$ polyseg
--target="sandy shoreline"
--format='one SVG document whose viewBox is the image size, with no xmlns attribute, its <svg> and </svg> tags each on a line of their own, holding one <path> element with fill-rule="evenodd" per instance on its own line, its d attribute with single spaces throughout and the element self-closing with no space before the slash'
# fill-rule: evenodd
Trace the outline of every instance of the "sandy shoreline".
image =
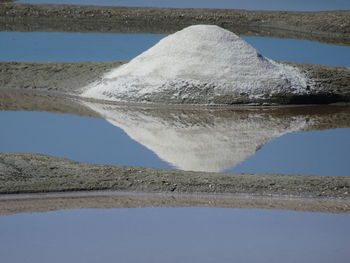
<svg viewBox="0 0 350 263">
<path fill-rule="evenodd" d="M 23 62 L 0 62 L 0 90 L 13 90 L 51 92 L 74 95 L 79 95 L 83 87 L 97 80 L 101 79 L 104 73 L 127 62 L 124 61 L 116 61 L 114 62 L 96 62 L 74 63 L 45 63 Z M 350 68 L 297 63 L 283 62 L 297 67 L 311 79 L 312 79 L 314 88 L 306 95 L 301 95 L 279 94 L 268 98 L 249 98 L 237 94 L 236 97 L 229 97 L 230 104 L 247 104 L 251 103 L 278 104 L 314 104 L 325 103 L 350 102 Z M 166 103 L 163 97 L 161 103 Z M 228 104 L 224 100 L 222 104 Z"/>
<path fill-rule="evenodd" d="M 147 32 L 158 33 L 172 33 L 193 24 L 215 24 L 230 30 L 238 34 L 278 37 L 285 38 L 297 38 L 344 45 L 350 45 L 350 10 L 334 11 L 308 12 L 273 11 L 226 10 L 214 9 L 186 9 L 164 8 L 120 7 L 88 6 L 62 5 L 2 3 L 0 11 L 0 31 L 51 31 L 70 32 L 137 33 Z"/>
</svg>

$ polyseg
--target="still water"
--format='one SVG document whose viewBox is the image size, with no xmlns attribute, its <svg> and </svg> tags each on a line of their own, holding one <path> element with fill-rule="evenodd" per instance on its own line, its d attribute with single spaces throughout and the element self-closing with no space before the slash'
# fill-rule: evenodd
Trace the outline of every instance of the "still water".
<svg viewBox="0 0 350 263">
<path fill-rule="evenodd" d="M 154 45 L 167 35 L 161 34 L 119 34 L 85 33 L 37 32 L 0 32 L 0 49 L 7 52 L 0 52 L 0 61 L 39 61 L 62 62 L 101 61 L 130 60 Z M 265 37 L 240 36 L 246 41 L 259 51 L 263 55 L 275 60 L 281 60 L 295 62 L 321 64 L 337 66 L 350 66 L 350 47 L 333 45 L 303 40 L 289 39 L 281 39 Z"/>
<path fill-rule="evenodd" d="M 197 112 L 185 111 L 162 112 L 120 108 L 103 105 L 75 102 L 96 113 L 101 118 L 90 118 L 67 114 L 58 114 L 39 112 L 19 112 L 0 111 L 0 122 L 5 124 L 0 131 L 1 138 L 0 151 L 15 152 L 33 152 L 68 158 L 73 160 L 90 163 L 125 165 L 171 169 L 257 173 L 307 174 L 320 175 L 349 175 L 350 131 L 347 122 L 341 124 L 337 123 L 337 119 L 349 119 L 349 109 L 343 109 L 337 113 L 332 112 L 319 114 L 311 113 L 290 113 L 280 116 L 275 112 L 241 112 L 237 111 L 219 112 L 201 111 Z M 0 54 L 0 61 L 56 61 L 63 62 L 129 60 L 155 44 L 166 35 L 158 34 L 99 34 L 30 32 L 32 33 L 0 32 L 0 48 L 7 51 Z M 264 55 L 276 60 L 281 60 L 343 66 L 350 66 L 350 47 L 322 44 L 311 41 L 242 36 L 243 38 L 256 48 Z M 325 126 L 319 131 L 319 125 Z M 334 123 L 329 123 L 330 118 Z"/>
<path fill-rule="evenodd" d="M 328 119 L 331 113 L 325 115 L 293 114 L 281 118 L 271 113 L 242 113 L 228 112 L 229 117 L 216 112 L 164 112 L 160 115 L 151 111 L 144 112 L 121 109 L 103 105 L 93 105 L 102 108 L 106 120 L 66 114 L 58 114 L 42 112 L 0 111 L 0 122 L 5 124 L 0 131 L 0 152 L 32 152 L 67 158 L 81 162 L 148 167 L 167 169 L 178 169 L 199 171 L 261 173 L 301 174 L 342 176 L 348 176 L 350 168 L 349 160 L 350 152 L 350 128 L 343 128 L 315 131 L 319 125 L 317 120 L 323 123 L 322 118 Z M 340 114 L 350 122 L 349 108 Z M 204 119 L 200 124 L 197 119 Z M 186 119 L 177 122 L 182 117 Z"/>
<path fill-rule="evenodd" d="M 335 0 L 331 1 L 327 0 L 296 0 L 292 1 L 288 0 L 267 0 L 263 1 L 255 0 L 218 0 L 214 1 L 208 0 L 176 0 L 178 1 L 170 0 L 132 0 L 134 1 L 126 0 L 19 0 L 20 3 L 33 3 L 64 4 L 92 5 L 111 6 L 135 6 L 158 7 L 187 8 L 212 8 L 235 9 L 267 10 L 304 11 L 334 10 L 349 9 L 350 5 L 347 0 Z"/>
<path fill-rule="evenodd" d="M 151 208 L 96 210 L 73 210 L 42 213 L 20 214 L 0 217 L 0 250 L 2 262 L 20 263 L 30 262 L 139 262 L 246 262 L 325 263 L 347 263 L 350 256 L 349 246 L 350 242 L 349 214 L 331 214 L 270 210 L 259 210 L 208 208 Z"/>
</svg>

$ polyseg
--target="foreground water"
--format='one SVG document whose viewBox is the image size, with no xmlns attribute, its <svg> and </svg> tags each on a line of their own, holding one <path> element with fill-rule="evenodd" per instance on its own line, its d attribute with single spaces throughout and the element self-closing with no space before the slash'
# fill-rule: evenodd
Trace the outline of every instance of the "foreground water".
<svg viewBox="0 0 350 263">
<path fill-rule="evenodd" d="M 136 209 L 107 209 L 72 210 L 43 213 L 21 214 L 0 217 L 0 251 L 2 261 L 11 263 L 20 262 L 104 262 L 114 261 L 123 262 L 269 262 L 346 263 L 349 257 L 350 230 L 349 226 L 350 214 L 332 214 L 266 210 L 227 209 L 215 208 L 138 208 Z"/>
<path fill-rule="evenodd" d="M 90 5 L 113 6 L 136 6 L 159 7 L 186 8 L 205 8 L 240 9 L 263 10 L 308 11 L 331 10 L 349 9 L 350 6 L 347 0 L 335 0 L 331 1 L 325 0 L 296 0 L 292 1 L 286 0 L 267 0 L 263 1 L 255 0 L 240 0 L 236 1 L 226 0 L 218 0 L 214 1 L 206 0 L 179 0 L 175 1 L 167 0 L 135 0 L 131 1 L 127 0 L 19 0 L 20 3 L 33 3 L 38 4 L 42 3 L 53 4 L 67 4 Z"/>
<path fill-rule="evenodd" d="M 0 53 L 0 61 L 33 61 L 66 62 L 99 61 L 130 60 L 149 48 L 167 35 L 161 34 L 108 34 L 86 33 L 36 32 L 25 33 L 23 32 L 0 32 L 0 49 L 7 51 Z M 264 37 L 253 37 L 243 36 L 241 37 L 265 56 L 275 60 L 281 60 L 294 62 L 320 64 L 339 66 L 350 66 L 350 47 L 325 44 L 305 40 L 285 39 L 280 39 Z"/>
<path fill-rule="evenodd" d="M 32 152 L 67 158 L 81 162 L 120 165 L 125 165 L 169 169 L 177 168 L 187 170 L 256 173 L 306 174 L 319 175 L 339 175 L 348 176 L 350 168 L 348 160 L 350 153 L 350 128 L 315 131 L 300 131 L 319 124 L 312 121 L 325 116 L 296 115 L 282 118 L 257 113 L 245 112 L 239 114 L 232 111 L 226 113 L 206 112 L 202 113 L 184 112 L 156 115 L 152 113 L 112 109 L 105 116 L 109 122 L 101 119 L 82 117 L 66 114 L 57 114 L 41 112 L 22 112 L 0 111 L 0 123 L 5 124 L 0 131 L 0 152 Z M 349 118 L 349 114 L 344 113 L 341 118 Z M 337 127 L 336 120 L 331 126 Z M 249 115 L 250 120 L 244 120 Z M 178 118 L 185 118 L 178 122 Z"/>
</svg>

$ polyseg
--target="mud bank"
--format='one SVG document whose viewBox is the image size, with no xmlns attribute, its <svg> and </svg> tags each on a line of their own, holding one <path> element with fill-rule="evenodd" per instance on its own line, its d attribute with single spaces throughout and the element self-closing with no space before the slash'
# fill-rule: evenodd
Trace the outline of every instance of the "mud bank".
<svg viewBox="0 0 350 263">
<path fill-rule="evenodd" d="M 53 63 L 11 62 L 0 62 L 0 89 L 12 89 L 55 92 L 67 94 L 73 94 L 78 95 L 81 88 L 90 83 L 101 78 L 104 73 L 123 64 L 124 62 L 119 61 L 117 62 L 107 62 L 65 63 Z"/>
<path fill-rule="evenodd" d="M 335 213 L 350 213 L 350 202 L 345 200 L 333 199 L 317 199 L 295 198 L 267 197 L 252 197 L 239 195 L 217 194 L 197 194 L 155 193 L 140 193 L 108 191 L 92 191 L 88 192 L 75 192 L 55 193 L 0 195 L 0 216 L 22 213 L 44 212 L 69 209 L 100 209 L 123 208 L 156 207 L 211 207 L 230 208 L 287 210 L 312 212 Z"/>
<path fill-rule="evenodd" d="M 305 12 L 273 11 L 226 10 L 212 9 L 186 9 L 164 8 L 120 7 L 86 6 L 62 5 L 51 5 L 43 4 L 39 5 L 10 3 L 2 3 L 0 11 L 0 30 L 5 31 L 53 31 L 76 32 L 102 32 L 106 33 L 127 32 L 139 33 L 143 32 L 162 33 L 172 33 L 190 25 L 199 24 L 214 24 L 230 30 L 238 34 L 305 39 L 330 43 L 350 45 L 350 10 L 337 11 Z"/>
<path fill-rule="evenodd" d="M 79 95 L 83 87 L 97 80 L 101 79 L 104 73 L 127 62 L 119 61 L 114 62 L 101 62 L 97 63 L 93 62 L 79 63 L 43 63 L 21 62 L 0 62 L 0 89 L 45 92 L 54 92 L 62 94 Z M 261 104 L 314 104 L 325 103 L 346 102 L 350 102 L 350 68 L 283 62 L 297 67 L 312 80 L 313 88 L 308 95 L 300 95 L 278 94 L 278 96 L 267 98 L 257 98 L 253 99 L 243 95 L 235 97 L 225 98 L 222 104 L 248 104 L 252 103 Z M 158 103 L 167 103 L 164 98 Z"/>
<path fill-rule="evenodd" d="M 350 200 L 350 177 L 345 177 L 294 175 L 270 175 L 238 174 L 228 174 L 178 171 L 174 170 L 163 170 L 146 168 L 100 165 L 84 164 L 65 159 L 35 154 L 11 153 L 0 153 L 0 194 L 7 194 L 78 191 L 90 191 L 103 190 L 126 191 L 154 193 L 186 193 L 241 194 L 269 197 L 273 196 L 284 197 L 313 198 L 331 198 L 346 200 Z"/>
</svg>

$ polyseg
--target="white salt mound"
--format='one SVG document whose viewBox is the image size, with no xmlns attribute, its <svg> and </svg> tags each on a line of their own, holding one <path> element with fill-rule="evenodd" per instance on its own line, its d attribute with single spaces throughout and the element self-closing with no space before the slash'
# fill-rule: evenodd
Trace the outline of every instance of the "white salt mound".
<svg viewBox="0 0 350 263">
<path fill-rule="evenodd" d="M 121 101 L 155 101 L 163 98 L 171 102 L 193 101 L 199 103 L 215 103 L 217 98 L 231 96 L 233 97 L 243 93 L 252 98 L 271 96 L 281 93 L 303 94 L 306 89 L 306 77 L 296 68 L 280 64 L 262 56 L 253 47 L 233 33 L 214 25 L 196 25 L 188 27 L 165 38 L 151 48 L 135 58 L 128 63 L 109 72 L 100 81 L 93 83 L 84 89 L 82 96 L 99 99 Z"/>
</svg>

